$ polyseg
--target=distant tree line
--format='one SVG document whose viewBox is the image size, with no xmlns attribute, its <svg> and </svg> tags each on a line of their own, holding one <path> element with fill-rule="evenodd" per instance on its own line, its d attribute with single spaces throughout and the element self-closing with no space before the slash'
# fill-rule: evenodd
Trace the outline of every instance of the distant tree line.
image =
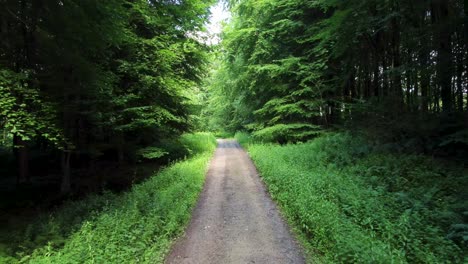
<svg viewBox="0 0 468 264">
<path fill-rule="evenodd" d="M 211 99 L 205 115 L 217 117 L 209 123 L 212 128 L 219 127 L 223 120 L 231 120 L 229 130 L 248 129 L 258 136 L 282 142 L 302 140 L 313 137 L 323 128 L 346 125 L 354 128 L 370 130 L 375 134 L 380 134 L 391 140 L 406 138 L 419 138 L 426 141 L 439 136 L 441 145 L 447 140 L 468 142 L 467 122 L 468 76 L 468 13 L 463 0 L 418 0 L 414 1 L 392 0 L 352 0 L 348 1 L 320 0 L 269 0 L 265 1 L 239 0 L 228 3 L 234 16 L 225 28 L 224 39 L 220 49 L 219 69 L 211 80 L 209 92 Z"/>
<path fill-rule="evenodd" d="M 158 144 L 168 138 L 172 138 L 190 129 L 194 125 L 190 116 L 195 108 L 194 90 L 202 77 L 208 49 L 195 36 L 201 30 L 209 15 L 209 7 L 214 1 L 188 0 L 181 1 L 161 0 L 55 0 L 0 0 L 0 127 L 4 147 L 12 147 L 18 164 L 18 183 L 28 181 L 29 150 L 39 149 L 60 166 L 63 174 L 61 188 L 63 194 L 70 191 L 71 167 L 92 167 L 94 161 L 105 158 L 121 162 L 132 160 L 139 149 Z"/>
</svg>

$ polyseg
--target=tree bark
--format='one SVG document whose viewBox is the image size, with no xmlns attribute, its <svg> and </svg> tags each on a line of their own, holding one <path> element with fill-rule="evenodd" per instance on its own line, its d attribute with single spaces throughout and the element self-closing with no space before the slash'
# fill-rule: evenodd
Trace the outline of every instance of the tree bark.
<svg viewBox="0 0 468 264">
<path fill-rule="evenodd" d="M 74 128 L 73 124 L 76 119 L 72 116 L 72 112 L 69 107 L 70 107 L 71 101 L 70 90 L 67 88 L 63 88 L 63 117 L 63 130 L 66 136 L 67 134 L 70 140 L 77 139 L 74 136 Z M 71 190 L 71 168 L 70 163 L 71 155 L 71 151 L 69 147 L 65 147 L 62 151 L 61 157 L 62 177 L 60 189 L 60 193 L 63 195 L 69 194 Z M 73 69 L 71 66 L 66 69 L 66 73 L 64 75 L 64 83 L 70 84 L 70 85 L 74 84 L 73 73 Z"/>
<path fill-rule="evenodd" d="M 403 96 L 401 76 L 401 60 L 400 41 L 401 37 L 400 36 L 400 24 L 399 20 L 395 17 L 396 18 L 392 18 L 392 50 L 393 68 L 392 89 L 393 95 L 397 98 L 399 102 L 403 102 Z M 394 12 L 399 12 L 398 4 L 395 0 L 394 7 Z"/>
<path fill-rule="evenodd" d="M 383 70 L 382 77 L 382 97 L 384 97 L 388 95 L 389 93 L 389 89 L 388 74 L 387 70 L 388 70 L 386 59 L 385 49 L 384 51 L 383 49 L 382 64 L 382 72 Z"/>
<path fill-rule="evenodd" d="M 430 84 L 429 61 L 429 49 L 427 46 L 428 44 L 426 39 L 421 39 L 420 45 L 424 48 L 420 48 L 418 56 L 420 69 L 420 86 L 421 92 L 420 105 L 419 107 L 422 114 L 426 114 L 429 110 L 428 97 L 429 88 Z"/>
<path fill-rule="evenodd" d="M 71 170 L 70 166 L 71 152 L 67 150 L 63 150 L 62 153 L 61 161 L 62 169 L 62 179 L 60 189 L 60 191 L 62 195 L 66 195 L 70 193 L 71 189 Z"/>
<path fill-rule="evenodd" d="M 419 98 L 419 87 L 418 72 L 416 71 L 415 70 L 413 74 L 414 82 L 414 87 L 413 104 L 413 111 L 417 112 L 418 111 L 419 103 L 420 105 Z"/>
<path fill-rule="evenodd" d="M 379 58 L 376 51 L 376 54 L 374 58 L 375 59 L 374 63 L 373 78 L 373 96 L 379 97 L 380 95 L 380 83 L 379 78 L 380 80 L 379 67 Z"/>
<path fill-rule="evenodd" d="M 23 183 L 30 182 L 29 169 L 29 153 L 27 145 L 25 141 L 19 136 L 15 135 L 14 138 L 14 143 L 15 151 L 14 151 L 16 158 L 18 171 L 17 174 L 17 184 L 21 184 Z"/>
<path fill-rule="evenodd" d="M 123 132 L 117 132 L 117 154 L 118 162 L 119 166 L 123 165 L 123 164 L 125 160 L 124 141 L 125 143 Z"/>
<path fill-rule="evenodd" d="M 463 75 L 464 67 L 463 58 L 465 54 L 465 49 L 462 37 L 458 34 L 458 46 L 459 44 L 457 55 L 457 73 L 456 81 L 457 79 L 456 86 L 457 84 L 456 91 L 456 99 L 458 106 L 458 111 L 463 112 L 464 108 L 463 95 Z"/>
<path fill-rule="evenodd" d="M 412 109 L 412 105 L 411 88 L 411 74 L 407 69 L 406 74 L 406 101 L 407 109 Z"/>
<path fill-rule="evenodd" d="M 436 41 L 438 42 L 437 51 L 437 77 L 440 88 L 440 97 L 442 101 L 442 110 L 446 112 L 452 110 L 453 104 L 451 87 L 452 71 L 452 67 L 451 34 L 450 27 L 448 24 L 449 16 L 448 1 L 444 0 L 434 0 L 432 5 L 433 11 L 433 23 L 436 25 L 437 29 Z"/>
</svg>

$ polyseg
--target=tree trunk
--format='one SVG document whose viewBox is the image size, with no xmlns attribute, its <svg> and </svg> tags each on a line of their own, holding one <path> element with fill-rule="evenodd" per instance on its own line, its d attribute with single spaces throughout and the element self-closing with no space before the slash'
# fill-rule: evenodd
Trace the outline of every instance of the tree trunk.
<svg viewBox="0 0 468 264">
<path fill-rule="evenodd" d="M 449 16 L 448 1 L 444 0 L 433 0 L 433 22 L 437 27 L 437 31 L 436 40 L 438 44 L 437 51 L 437 77 L 440 88 L 440 97 L 442 101 L 442 110 L 446 112 L 452 110 L 453 106 L 451 86 L 452 72 L 452 67 L 451 34 L 449 23 Z"/>
<path fill-rule="evenodd" d="M 382 77 L 382 97 L 384 97 L 388 95 L 389 94 L 388 75 L 387 69 L 388 71 L 386 60 L 385 51 L 382 52 L 384 52 L 382 58 L 382 72 L 383 70 Z"/>
<path fill-rule="evenodd" d="M 349 86 L 350 92 L 350 103 L 353 99 L 357 98 L 357 90 L 359 85 L 357 82 L 356 84 L 357 70 L 355 66 L 353 66 L 353 71 L 350 78 L 350 82 Z"/>
<path fill-rule="evenodd" d="M 60 191 L 62 195 L 66 195 L 70 193 L 71 189 L 71 170 L 70 166 L 71 152 L 67 150 L 63 150 L 62 153 L 61 163 L 62 167 L 62 179 L 60 189 Z"/>
<path fill-rule="evenodd" d="M 20 184 L 25 183 L 30 181 L 29 172 L 29 153 L 27 145 L 25 141 L 19 136 L 15 135 L 14 138 L 15 155 L 17 164 L 17 184 Z"/>
<path fill-rule="evenodd" d="M 363 95 L 365 99 L 372 97 L 371 84 L 370 62 L 371 58 L 370 59 L 370 54 L 366 54 L 364 58 L 363 64 L 364 78 L 364 86 Z M 369 47 L 365 48 L 368 49 L 369 49 Z"/>
<path fill-rule="evenodd" d="M 363 99 L 362 94 L 362 72 L 360 68 L 359 66 L 357 72 L 357 76 L 356 91 L 355 97 L 352 98 L 356 98 Z"/>
<path fill-rule="evenodd" d="M 420 105 L 419 98 L 419 87 L 418 72 L 416 71 L 415 70 L 413 74 L 414 82 L 414 88 L 413 103 L 412 108 L 413 106 L 413 111 L 417 112 L 418 111 L 419 103 Z"/>
<path fill-rule="evenodd" d="M 117 137 L 117 154 L 118 162 L 119 166 L 123 165 L 124 161 L 125 161 L 124 142 L 125 142 L 123 132 L 118 132 Z"/>
<path fill-rule="evenodd" d="M 379 72 L 379 58 L 376 53 L 374 64 L 373 77 L 373 91 L 374 91 L 373 95 L 377 97 L 381 96 L 380 95 L 380 90 L 379 77 L 380 79 Z"/>
<path fill-rule="evenodd" d="M 63 106 L 62 104 L 63 110 L 62 117 L 64 134 L 68 136 L 68 140 L 79 143 L 77 137 L 74 132 L 76 131 L 74 126 L 74 122 L 76 122 L 76 118 L 72 115 L 72 111 L 69 107 L 72 105 L 71 98 L 71 91 L 68 87 L 63 89 Z M 61 195 L 66 195 L 70 193 L 71 189 L 71 169 L 70 167 L 71 151 L 69 146 L 66 146 L 63 150 L 61 156 L 62 178 L 60 189 Z M 73 73 L 73 67 L 69 66 L 64 70 L 66 71 L 63 77 L 64 79 L 64 83 L 68 84 L 72 87 L 76 87 L 74 82 Z"/>
<path fill-rule="evenodd" d="M 400 27 L 398 19 L 396 17 L 392 19 L 392 50 L 393 68 L 392 89 L 393 95 L 397 98 L 399 102 L 403 102 L 403 96 L 401 76 L 401 62 L 400 39 Z M 398 12 L 399 8 L 395 0 L 394 7 L 394 12 Z"/>
<path fill-rule="evenodd" d="M 406 101 L 407 109 L 412 109 L 412 105 L 411 90 L 411 73 L 408 71 L 406 71 Z"/>
<path fill-rule="evenodd" d="M 428 51 L 424 49 L 421 49 L 419 53 L 419 58 L 421 69 L 420 73 L 421 77 L 420 76 L 421 88 L 420 109 L 420 111 L 424 114 L 428 112 L 428 94 L 430 82 L 429 68 L 428 70 L 429 65 L 428 61 L 429 55 Z M 421 43 L 421 45 L 425 45 L 425 43 Z"/>
<path fill-rule="evenodd" d="M 457 78 L 456 86 L 457 84 L 456 90 L 456 94 L 457 98 L 456 99 L 458 106 L 458 111 L 463 112 L 464 108 L 463 95 L 463 73 L 464 69 L 463 59 L 465 51 L 464 50 L 464 44 L 461 36 L 459 35 L 458 34 L 459 44 L 459 51 L 457 54 Z"/>
<path fill-rule="evenodd" d="M 350 104 L 355 96 L 355 92 L 356 80 L 355 81 L 356 75 L 356 70 L 354 66 L 353 66 L 349 77 L 348 78 L 347 84 L 345 86 L 344 99 L 345 105 L 345 109 L 343 118 L 344 120 L 349 119 L 347 118 L 352 119 L 352 113 L 350 108 L 348 105 L 349 102 Z"/>
</svg>

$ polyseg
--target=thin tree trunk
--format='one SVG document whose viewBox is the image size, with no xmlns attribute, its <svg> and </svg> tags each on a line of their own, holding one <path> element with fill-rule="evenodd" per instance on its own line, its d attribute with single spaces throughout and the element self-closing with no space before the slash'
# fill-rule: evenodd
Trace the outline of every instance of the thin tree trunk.
<svg viewBox="0 0 468 264">
<path fill-rule="evenodd" d="M 392 46 L 393 72 L 392 85 L 393 95 L 397 98 L 399 102 L 403 102 L 403 96 L 401 76 L 401 62 L 400 39 L 400 27 L 398 19 L 396 17 L 392 19 Z M 394 12 L 398 12 L 399 8 L 397 3 L 395 0 L 394 5 Z"/>
<path fill-rule="evenodd" d="M 382 95 L 383 97 L 388 96 L 389 92 L 388 72 L 386 71 L 388 70 L 387 65 L 385 53 L 385 50 L 382 57 L 382 69 L 383 73 L 382 76 L 383 81 L 382 86 Z"/>
<path fill-rule="evenodd" d="M 358 73 L 356 67 L 353 67 L 353 72 L 351 76 L 350 89 L 350 95 L 351 99 L 350 101 L 358 97 L 358 92 L 359 83 L 356 83 L 356 78 Z M 359 82 L 359 78 L 357 81 Z"/>
<path fill-rule="evenodd" d="M 440 89 L 437 85 L 435 88 L 436 91 L 433 94 L 434 99 L 435 103 L 435 106 L 434 107 L 436 112 L 440 112 L 441 111 L 440 102 Z"/>
<path fill-rule="evenodd" d="M 420 103 L 419 96 L 419 87 L 418 72 L 416 71 L 415 70 L 413 74 L 414 82 L 414 89 L 413 102 L 413 106 L 412 106 L 414 111 L 417 112 Z"/>
<path fill-rule="evenodd" d="M 122 166 L 125 160 L 124 141 L 124 137 L 123 132 L 117 132 L 117 152 L 118 164 Z"/>
<path fill-rule="evenodd" d="M 411 95 L 411 73 L 408 71 L 406 71 L 406 101 L 407 109 L 411 109 L 412 104 Z"/>
<path fill-rule="evenodd" d="M 433 11 L 433 22 L 437 27 L 436 41 L 438 42 L 437 53 L 437 77 L 440 88 L 440 98 L 442 101 L 442 105 L 443 111 L 451 111 L 453 107 L 452 94 L 451 88 L 452 70 L 451 33 L 448 23 L 449 18 L 448 1 L 444 0 L 434 0 L 432 5 Z"/>
<path fill-rule="evenodd" d="M 60 191 L 62 195 L 66 195 L 70 193 L 71 189 L 71 171 L 70 164 L 71 156 L 71 152 L 67 150 L 63 150 L 65 151 L 62 151 L 62 159 L 61 157 L 62 163 L 62 179 L 60 189 Z"/>
<path fill-rule="evenodd" d="M 420 109 L 423 114 L 427 113 L 429 109 L 428 100 L 428 94 L 430 82 L 430 78 L 428 70 L 428 55 L 427 51 L 423 50 L 421 50 L 419 55 L 419 59 L 422 67 L 421 73 L 420 71 L 421 78 L 420 83 L 421 81 L 421 92 L 420 105 Z M 424 45 L 424 43 L 421 44 Z"/>
<path fill-rule="evenodd" d="M 364 89 L 363 94 L 364 98 L 368 98 L 372 97 L 371 85 L 370 60 L 371 62 L 370 54 L 366 54 L 363 62 L 364 66 L 363 68 L 364 72 Z M 367 49 L 369 49 L 368 46 Z"/>
<path fill-rule="evenodd" d="M 464 109 L 463 96 L 463 66 L 464 68 L 463 59 L 464 53 L 463 49 L 463 45 L 462 41 L 459 41 L 459 45 L 460 45 L 458 54 L 457 55 L 457 69 L 456 86 L 457 84 L 456 91 L 456 96 L 457 96 L 456 100 L 458 103 L 458 110 L 462 113 Z M 459 40 L 461 40 L 461 36 L 458 36 Z"/>
<path fill-rule="evenodd" d="M 61 154 L 62 179 L 61 181 L 60 192 L 62 195 L 66 195 L 70 193 L 71 189 L 71 170 L 70 166 L 71 152 L 69 147 L 65 147 Z M 70 101 L 70 96 L 68 88 L 64 88 L 63 91 L 63 127 L 64 134 L 69 136 L 69 141 L 77 137 L 73 137 L 73 122 L 77 119 L 72 118 L 71 110 L 69 109 Z M 70 84 L 70 85 L 74 84 L 73 79 L 73 67 L 69 67 L 64 77 L 64 82 Z M 79 138 L 77 141 L 79 142 Z"/>
<path fill-rule="evenodd" d="M 17 174 L 17 184 L 20 184 L 25 183 L 30 181 L 29 172 L 29 153 L 27 145 L 25 141 L 19 136 L 15 135 L 14 138 L 15 153 L 17 164 L 18 171 Z"/>
<path fill-rule="evenodd" d="M 379 97 L 380 95 L 380 91 L 379 77 L 380 79 L 379 72 L 379 59 L 376 53 L 374 64 L 373 82 L 373 86 L 374 96 Z"/>
</svg>

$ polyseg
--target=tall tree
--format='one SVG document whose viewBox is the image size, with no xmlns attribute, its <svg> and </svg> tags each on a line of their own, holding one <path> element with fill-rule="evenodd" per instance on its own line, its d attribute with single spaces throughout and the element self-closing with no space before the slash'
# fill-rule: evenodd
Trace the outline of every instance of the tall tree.
<svg viewBox="0 0 468 264">
<path fill-rule="evenodd" d="M 14 135 L 21 180 L 27 176 L 27 149 L 45 140 L 50 157 L 55 157 L 55 152 L 61 152 L 60 162 L 63 175 L 61 189 L 63 193 L 68 193 L 71 187 L 73 167 L 93 167 L 94 161 L 102 158 L 111 159 L 108 153 L 118 152 L 116 159 L 131 161 L 137 150 L 160 142 L 191 129 L 190 113 L 194 86 L 201 80 L 207 49 L 196 37 L 198 31 L 202 31 L 209 14 L 209 8 L 213 1 L 188 0 L 178 1 L 113 0 L 109 1 L 86 0 L 42 1 L 23 0 L 17 1 L 1 0 L 0 23 L 0 117 L 5 130 Z"/>
<path fill-rule="evenodd" d="M 276 140 L 304 140 L 315 135 L 319 126 L 325 127 L 361 121 L 383 130 L 391 124 L 395 133 L 408 134 L 411 127 L 428 125 L 398 121 L 403 116 L 413 119 L 414 113 L 431 118 L 443 118 L 442 113 L 461 112 L 466 108 L 466 101 L 462 99 L 466 93 L 466 59 L 468 47 L 466 41 L 460 41 L 466 30 L 466 17 L 461 0 L 447 1 L 358 0 L 346 1 L 309 1 L 297 0 L 279 1 L 275 0 L 259 1 L 242 0 L 230 2 L 233 19 L 226 28 L 222 46 L 225 51 L 224 63 L 229 72 L 222 75 L 227 86 L 221 89 L 231 91 L 225 99 L 231 102 L 234 113 L 247 113 L 248 124 L 237 122 L 230 113 L 226 118 L 238 123 L 234 126 L 252 130 L 258 136 L 268 136 Z M 451 128 L 441 133 L 452 133 Z"/>
</svg>

